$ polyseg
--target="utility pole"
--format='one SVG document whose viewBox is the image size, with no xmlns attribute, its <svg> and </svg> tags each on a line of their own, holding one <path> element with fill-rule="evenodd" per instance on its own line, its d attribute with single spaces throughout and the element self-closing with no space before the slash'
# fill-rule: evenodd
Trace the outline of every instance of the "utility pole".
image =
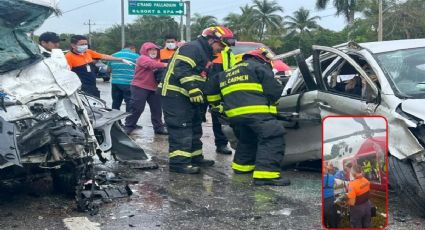
<svg viewBox="0 0 425 230">
<path fill-rule="evenodd" d="M 186 7 L 186 40 L 188 43 L 191 39 L 191 33 L 190 22 L 191 18 L 190 5 L 190 1 L 185 1 Z"/>
<path fill-rule="evenodd" d="M 383 39 L 383 0 L 377 0 L 379 1 L 378 5 L 379 3 L 379 8 L 378 25 L 378 41 L 382 41 Z"/>
<path fill-rule="evenodd" d="M 181 15 L 180 18 L 180 40 L 184 40 L 184 32 L 183 19 L 183 15 Z M 181 0 L 179 1 L 183 3 L 183 0 Z"/>
<path fill-rule="evenodd" d="M 124 0 L 121 0 L 121 48 L 124 48 L 125 44 L 125 24 L 124 11 L 125 13 L 124 8 Z"/>
<path fill-rule="evenodd" d="M 89 26 L 89 30 L 88 39 L 89 46 L 91 46 L 91 27 L 92 25 L 96 25 L 94 22 L 93 24 L 89 18 L 88 23 L 84 23 L 84 25 L 88 25 Z"/>
</svg>

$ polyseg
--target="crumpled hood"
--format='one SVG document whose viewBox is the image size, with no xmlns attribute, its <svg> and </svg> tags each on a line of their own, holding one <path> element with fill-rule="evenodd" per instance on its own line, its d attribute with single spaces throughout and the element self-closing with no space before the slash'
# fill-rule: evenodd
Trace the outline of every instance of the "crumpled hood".
<svg viewBox="0 0 425 230">
<path fill-rule="evenodd" d="M 154 49 L 158 49 L 159 50 L 160 48 L 158 46 L 151 42 L 147 42 L 145 43 L 141 46 L 140 51 L 139 51 L 141 55 L 149 56 L 148 55 L 148 50 L 154 48 Z"/>
<path fill-rule="evenodd" d="M 46 58 L 41 62 L 18 69 L 4 74 L 0 74 L 0 92 L 4 93 L 9 97 L 24 104 L 44 98 L 58 98 L 73 94 L 81 87 L 81 83 L 77 75 L 68 69 L 66 59 L 61 49 L 53 49 L 50 58 Z"/>
<path fill-rule="evenodd" d="M 425 107 L 423 106 L 425 102 L 425 99 L 407 99 L 401 103 L 401 107 L 403 111 L 412 115 L 423 120 L 425 120 Z"/>
</svg>

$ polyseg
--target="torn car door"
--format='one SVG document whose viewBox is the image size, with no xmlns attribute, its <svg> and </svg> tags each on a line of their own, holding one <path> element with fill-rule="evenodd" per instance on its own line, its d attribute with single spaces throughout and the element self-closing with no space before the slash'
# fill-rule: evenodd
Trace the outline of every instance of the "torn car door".
<svg viewBox="0 0 425 230">
<path fill-rule="evenodd" d="M 289 53 L 277 56 L 277 58 L 286 58 L 294 55 L 297 62 L 298 68 L 291 78 L 296 78 L 289 81 L 289 86 L 285 87 L 285 95 L 280 98 L 278 109 L 279 118 L 283 123 L 286 128 L 287 133 L 285 137 L 286 146 L 285 147 L 285 156 L 283 162 L 285 165 L 303 161 L 321 159 L 321 122 L 320 111 L 317 102 L 317 85 L 305 60 L 301 52 L 297 50 Z M 302 139 L 304 144 L 300 145 Z"/>
<path fill-rule="evenodd" d="M 366 115 L 370 114 L 369 109 L 371 104 L 376 104 L 376 101 L 369 101 L 362 97 L 362 95 L 356 95 L 347 93 L 343 91 L 334 90 L 325 79 L 328 77 L 332 77 L 331 74 L 341 72 L 341 66 L 348 66 L 354 77 L 358 77 L 368 85 L 372 91 L 373 95 L 379 95 L 379 90 L 363 69 L 359 65 L 356 61 L 347 54 L 337 49 L 328 47 L 318 46 L 313 46 L 313 61 L 315 72 L 316 80 L 318 83 L 320 89 L 318 93 L 318 104 L 320 108 L 322 118 L 334 115 Z M 322 72 L 321 65 L 323 55 L 322 52 L 325 52 L 326 56 L 334 55 L 336 60 L 338 59 L 341 61 L 334 62 Z M 350 76 L 348 75 L 338 75 L 337 77 Z"/>
</svg>

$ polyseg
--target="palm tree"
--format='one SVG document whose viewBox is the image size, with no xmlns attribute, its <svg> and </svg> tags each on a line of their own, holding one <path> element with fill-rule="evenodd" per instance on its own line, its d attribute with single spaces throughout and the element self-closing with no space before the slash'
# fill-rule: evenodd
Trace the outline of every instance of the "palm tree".
<svg viewBox="0 0 425 230">
<path fill-rule="evenodd" d="M 244 26 L 243 27 L 242 15 L 235 13 L 229 13 L 224 19 L 224 23 L 227 27 L 231 28 L 235 36 L 238 38 L 241 33 Z"/>
<path fill-rule="evenodd" d="M 258 39 L 257 36 L 257 32 L 253 25 L 256 19 L 257 10 L 247 4 L 245 6 L 241 7 L 240 6 L 241 14 L 241 23 L 242 29 L 241 34 L 239 38 L 245 40 L 253 40 Z"/>
<path fill-rule="evenodd" d="M 252 16 L 253 24 L 250 25 L 258 29 L 259 35 L 259 40 L 262 40 L 266 30 L 276 30 L 281 28 L 283 23 L 283 17 L 275 13 L 279 12 L 283 12 L 283 8 L 274 0 L 253 0 L 254 5 L 253 6 L 254 11 Z"/>
<path fill-rule="evenodd" d="M 351 25 L 352 25 L 354 21 L 355 17 L 355 12 L 361 12 L 361 7 L 365 4 L 362 4 L 363 0 L 333 0 L 333 5 L 336 9 L 336 15 L 343 15 L 350 26 Z M 328 5 L 330 1 L 331 0 L 316 0 L 316 8 L 321 10 L 325 9 Z"/>
<path fill-rule="evenodd" d="M 321 20 L 319 16 L 310 17 L 310 11 L 302 7 L 301 8 L 293 13 L 293 16 L 286 16 L 285 18 L 286 20 L 284 24 L 286 25 L 286 29 L 288 29 L 292 35 L 297 34 L 299 34 L 299 48 L 301 44 L 301 40 L 303 39 L 305 33 L 309 34 L 310 36 L 310 31 L 316 29 L 320 27 L 317 23 L 317 20 Z"/>
<path fill-rule="evenodd" d="M 193 36 L 195 36 L 195 37 L 200 34 L 203 30 L 204 29 L 209 27 L 214 26 L 218 24 L 217 19 L 216 17 L 209 15 L 205 15 L 205 16 L 198 14 L 200 13 L 195 13 L 193 18 L 191 19 L 192 23 L 191 28 Z"/>
</svg>

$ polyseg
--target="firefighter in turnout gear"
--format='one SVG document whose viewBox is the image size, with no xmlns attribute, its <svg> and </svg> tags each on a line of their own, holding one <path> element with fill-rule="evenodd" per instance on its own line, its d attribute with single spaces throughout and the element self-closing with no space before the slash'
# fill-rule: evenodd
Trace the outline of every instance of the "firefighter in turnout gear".
<svg viewBox="0 0 425 230">
<path fill-rule="evenodd" d="M 283 88 L 275 79 L 272 69 L 271 62 L 272 54 L 265 49 L 261 48 L 246 53 L 243 57 L 243 61 L 237 64 L 232 68 L 210 78 L 207 83 L 205 91 L 208 102 L 212 104 L 216 112 L 222 113 L 227 117 L 233 128 L 238 139 L 238 143 L 233 162 L 232 167 L 235 173 L 249 173 L 253 172 L 254 185 L 272 185 L 285 186 L 290 184 L 290 181 L 281 177 L 281 168 L 280 163 L 284 155 L 284 129 L 282 124 L 276 119 L 275 114 L 277 113 L 276 104 L 281 95 Z"/>
<path fill-rule="evenodd" d="M 231 51 L 230 47 L 225 47 L 225 49 L 219 53 L 215 55 L 215 57 L 213 61 L 213 65 L 208 73 L 208 77 L 213 76 L 225 70 L 227 70 L 234 66 L 236 61 L 235 56 Z M 232 151 L 227 147 L 228 141 L 222 130 L 221 124 L 218 117 L 216 113 L 211 113 L 211 117 L 213 126 L 213 130 L 215 141 L 216 149 L 216 153 L 228 155 L 232 155 Z M 203 109 L 203 116 L 204 118 L 208 107 L 208 103 L 206 103 Z M 230 44 L 233 45 L 235 44 Z"/>
<path fill-rule="evenodd" d="M 167 68 L 165 76 L 161 82 L 158 90 L 162 97 L 162 103 L 164 114 L 164 118 L 168 128 L 169 134 L 169 144 L 170 172 L 193 174 L 201 172 L 199 166 L 212 166 L 215 161 L 203 159 L 201 136 L 202 132 L 201 104 L 205 103 L 203 91 L 206 80 L 206 74 L 215 53 L 220 53 L 225 47 L 234 43 L 233 34 L 228 28 L 221 26 L 216 26 L 205 29 L 199 37 L 194 41 L 188 43 L 177 49 Z"/>
</svg>

